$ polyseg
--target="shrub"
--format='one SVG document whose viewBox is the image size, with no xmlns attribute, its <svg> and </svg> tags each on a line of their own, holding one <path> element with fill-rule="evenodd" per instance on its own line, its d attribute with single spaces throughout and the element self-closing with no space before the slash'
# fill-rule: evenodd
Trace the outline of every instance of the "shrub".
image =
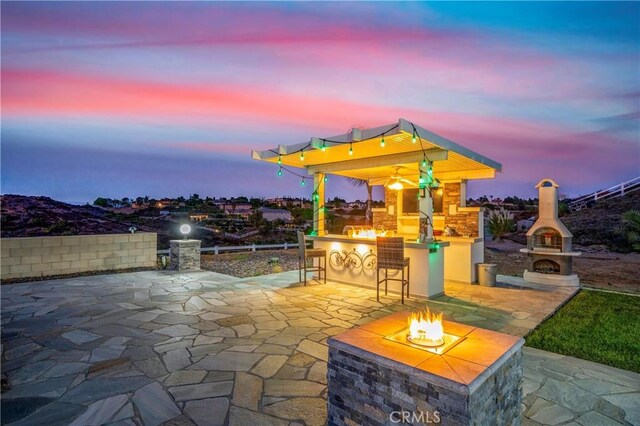
<svg viewBox="0 0 640 426">
<path fill-rule="evenodd" d="M 488 223 L 489 229 L 494 238 L 499 241 L 505 233 L 512 232 L 515 228 L 515 222 L 512 213 L 507 211 L 503 207 L 499 210 L 490 210 L 488 217 Z"/>
<path fill-rule="evenodd" d="M 629 210 L 622 215 L 622 231 L 627 240 L 634 251 L 640 252 L 640 211 L 634 210 Z"/>
</svg>

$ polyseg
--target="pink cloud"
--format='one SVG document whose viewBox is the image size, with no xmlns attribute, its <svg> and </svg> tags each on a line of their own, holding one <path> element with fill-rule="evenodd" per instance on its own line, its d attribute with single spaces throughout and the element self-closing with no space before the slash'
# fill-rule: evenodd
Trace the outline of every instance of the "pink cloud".
<svg viewBox="0 0 640 426">
<path fill-rule="evenodd" d="M 161 122 L 169 117 L 175 121 L 185 123 L 201 123 L 226 117 L 234 117 L 311 125 L 330 129 L 343 128 L 355 123 L 371 127 L 398 117 L 412 118 L 426 126 L 428 122 L 444 129 L 454 129 L 462 125 L 473 128 L 481 133 L 535 135 L 543 131 L 547 133 L 557 130 L 545 124 L 521 120 L 506 119 L 475 114 L 435 112 L 424 109 L 384 107 L 379 105 L 347 101 L 337 98 L 293 94 L 258 86 L 222 83 L 201 85 L 158 83 L 101 75 L 76 74 L 53 71 L 6 68 L 1 72 L 4 85 L 2 101 L 3 113 L 9 115 L 117 116 L 131 119 L 157 117 Z"/>
</svg>

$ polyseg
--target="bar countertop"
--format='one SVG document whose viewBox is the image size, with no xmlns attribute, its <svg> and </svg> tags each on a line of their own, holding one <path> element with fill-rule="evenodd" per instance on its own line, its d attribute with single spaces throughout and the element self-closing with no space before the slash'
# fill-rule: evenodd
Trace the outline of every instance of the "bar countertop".
<svg viewBox="0 0 640 426">
<path fill-rule="evenodd" d="M 333 234 L 328 234 L 323 236 L 306 236 L 306 240 L 317 241 L 340 242 L 344 243 L 367 244 L 372 245 L 376 245 L 376 240 L 371 238 L 361 238 L 349 237 L 345 235 Z M 433 242 L 423 243 L 416 242 L 415 237 L 409 237 L 405 235 L 396 235 L 405 238 L 405 248 L 422 249 L 429 249 L 433 247 L 433 244 L 438 244 L 439 247 L 446 247 L 451 244 L 447 241 L 441 240 L 439 239 Z"/>
</svg>

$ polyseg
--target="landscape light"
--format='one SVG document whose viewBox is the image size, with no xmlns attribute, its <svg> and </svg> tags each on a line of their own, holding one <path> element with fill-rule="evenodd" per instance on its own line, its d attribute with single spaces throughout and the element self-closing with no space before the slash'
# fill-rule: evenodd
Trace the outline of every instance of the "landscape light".
<svg viewBox="0 0 640 426">
<path fill-rule="evenodd" d="M 180 231 L 183 235 L 185 240 L 187 240 L 187 237 L 188 235 L 191 231 L 191 226 L 187 224 L 184 224 L 180 226 Z"/>
</svg>

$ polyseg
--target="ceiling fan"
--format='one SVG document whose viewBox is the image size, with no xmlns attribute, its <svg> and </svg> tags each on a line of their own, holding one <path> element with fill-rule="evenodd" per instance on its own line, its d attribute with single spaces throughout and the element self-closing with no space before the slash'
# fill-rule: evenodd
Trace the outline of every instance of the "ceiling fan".
<svg viewBox="0 0 640 426">
<path fill-rule="evenodd" d="M 396 171 L 386 182 L 384 186 L 394 190 L 400 190 L 404 189 L 405 184 L 411 187 L 418 187 L 418 184 L 402 176 L 398 172 L 401 167 L 396 167 Z"/>
</svg>

